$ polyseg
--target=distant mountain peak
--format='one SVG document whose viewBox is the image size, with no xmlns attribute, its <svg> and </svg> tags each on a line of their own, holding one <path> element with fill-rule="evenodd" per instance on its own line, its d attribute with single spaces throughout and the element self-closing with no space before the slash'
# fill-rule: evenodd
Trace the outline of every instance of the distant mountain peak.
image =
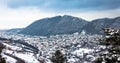
<svg viewBox="0 0 120 63">
<path fill-rule="evenodd" d="M 120 28 L 120 17 L 112 18 L 103 18 L 94 20 L 90 22 L 87 21 L 83 19 L 76 17 L 68 15 L 64 15 L 62 16 L 56 16 L 54 17 L 41 19 L 36 21 L 27 27 L 23 29 L 20 33 L 25 34 L 32 35 L 47 36 L 51 35 L 66 34 L 71 34 L 77 32 L 81 33 L 82 31 L 83 30 L 84 30 L 86 34 L 103 34 L 102 28 L 103 29 L 105 27 L 107 27 Z"/>
<path fill-rule="evenodd" d="M 72 17 L 74 16 L 68 15 L 63 15 L 63 17 Z"/>
<path fill-rule="evenodd" d="M 71 34 L 77 32 L 81 32 L 81 30 L 84 26 L 85 24 L 86 26 L 87 22 L 86 20 L 79 19 L 79 18 L 68 15 L 63 15 L 65 16 L 57 16 L 49 18 L 46 18 L 39 20 L 36 21 L 21 31 L 20 33 L 24 34 L 35 35 L 39 35 L 46 36 L 50 35 L 63 34 Z"/>
</svg>

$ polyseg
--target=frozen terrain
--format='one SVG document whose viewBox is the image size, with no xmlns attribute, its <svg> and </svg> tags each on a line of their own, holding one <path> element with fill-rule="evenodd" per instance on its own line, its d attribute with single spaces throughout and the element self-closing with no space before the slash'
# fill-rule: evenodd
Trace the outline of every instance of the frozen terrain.
<svg viewBox="0 0 120 63">
<path fill-rule="evenodd" d="M 53 52 L 54 54 L 56 50 L 61 50 L 64 55 L 66 56 L 67 60 L 66 62 L 71 63 L 87 63 L 91 62 L 90 63 L 94 61 L 98 55 L 99 53 L 104 52 L 105 52 L 106 48 L 105 46 L 98 44 L 100 43 L 96 40 L 98 39 L 102 37 L 103 36 L 97 35 L 88 35 L 84 33 L 84 32 L 80 34 L 78 33 L 63 35 L 58 35 L 46 37 L 42 36 L 32 36 L 16 34 L 11 33 L 1 32 L 0 35 L 0 37 L 6 38 L 10 40 L 6 40 L 2 41 L 0 39 L 0 43 L 1 41 L 6 47 L 3 51 L 3 55 L 6 59 L 7 63 L 15 63 L 20 60 L 25 62 L 26 63 L 39 63 L 40 61 L 44 61 L 46 63 L 53 63 L 50 60 L 51 56 L 52 58 Z"/>
</svg>

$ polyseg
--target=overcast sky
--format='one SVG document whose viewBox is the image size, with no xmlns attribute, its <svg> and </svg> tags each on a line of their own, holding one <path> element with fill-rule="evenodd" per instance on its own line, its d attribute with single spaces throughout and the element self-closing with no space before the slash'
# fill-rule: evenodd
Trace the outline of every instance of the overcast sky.
<svg viewBox="0 0 120 63">
<path fill-rule="evenodd" d="M 0 29 L 5 29 L 16 28 L 20 28 L 25 27 L 32 23 L 33 21 L 44 18 L 48 17 L 52 17 L 58 15 L 70 15 L 85 19 L 86 20 L 90 21 L 98 18 L 104 18 L 108 17 L 109 18 L 113 18 L 119 16 L 120 16 L 120 0 L 0 0 Z"/>
</svg>

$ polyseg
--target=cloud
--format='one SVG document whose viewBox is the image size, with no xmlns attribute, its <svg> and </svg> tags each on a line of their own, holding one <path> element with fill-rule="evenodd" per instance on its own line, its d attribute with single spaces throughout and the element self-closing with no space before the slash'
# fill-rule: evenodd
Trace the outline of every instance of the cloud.
<svg viewBox="0 0 120 63">
<path fill-rule="evenodd" d="M 42 18 L 54 16 L 56 15 L 49 13 L 45 13 L 41 11 L 40 11 L 36 8 L 23 8 L 13 9 L 7 8 L 3 8 L 1 9 L 0 10 L 0 18 L 1 16 L 0 21 L 0 29 L 9 28 L 20 28 L 25 27 L 32 23 L 34 21 Z"/>
<path fill-rule="evenodd" d="M 120 0 L 14 0 L 8 3 L 8 5 L 9 7 L 14 8 L 18 8 L 24 6 L 28 6 L 26 7 L 31 6 L 32 6 L 40 8 L 45 11 L 47 9 L 51 10 L 52 11 L 62 10 L 60 11 L 68 10 L 66 11 L 70 10 L 68 11 L 72 10 L 70 11 L 77 10 L 81 11 L 90 10 L 106 10 L 120 8 L 120 3 L 119 5 L 120 1 Z"/>
<path fill-rule="evenodd" d="M 117 1 L 120 2 L 117 0 L 110 0 L 109 1 L 111 1 L 111 3 L 104 4 L 103 7 L 98 5 L 100 3 L 93 4 L 95 5 L 102 8 L 106 5 L 107 8 L 108 6 L 108 4 L 112 4 L 112 2 L 113 1 L 114 1 L 115 5 L 111 6 L 111 9 L 107 10 L 102 10 L 98 11 L 94 10 L 90 11 L 91 10 L 81 11 L 80 12 L 79 7 L 80 9 L 85 8 L 82 6 L 86 6 L 84 7 L 86 8 L 90 6 L 84 4 L 86 4 L 86 1 L 90 3 L 88 4 L 92 6 L 89 8 L 93 7 L 91 3 L 91 1 L 95 3 L 95 2 L 102 1 L 103 1 L 103 0 L 89 0 L 90 1 L 86 0 L 68 0 L 70 1 L 66 0 L 48 0 L 50 1 L 46 0 L 0 0 L 0 29 L 16 28 L 20 28 L 28 26 L 30 24 L 36 20 L 48 17 L 52 17 L 58 15 L 70 15 L 85 19 L 90 21 L 94 19 L 108 17 L 112 18 L 115 17 L 120 16 L 119 10 L 120 12 L 119 4 L 116 4 Z M 57 9 L 61 9 L 62 10 L 57 10 Z M 108 1 L 108 0 L 104 0 L 105 1 Z M 40 1 L 41 3 L 41 4 L 39 3 Z M 81 7 L 78 6 L 81 5 Z M 113 6 L 117 5 L 116 6 L 116 7 Z M 78 3 L 80 2 L 81 4 Z M 32 2 L 33 1 L 35 2 Z M 72 4 L 73 3 L 75 4 Z"/>
</svg>

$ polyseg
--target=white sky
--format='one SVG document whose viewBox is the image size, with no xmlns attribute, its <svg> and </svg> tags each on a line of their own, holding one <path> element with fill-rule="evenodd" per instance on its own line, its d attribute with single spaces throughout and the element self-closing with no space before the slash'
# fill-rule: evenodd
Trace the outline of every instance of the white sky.
<svg viewBox="0 0 120 63">
<path fill-rule="evenodd" d="M 18 28 L 22 28 L 27 26 L 36 20 L 48 17 L 52 17 L 58 15 L 71 15 L 73 16 L 82 18 L 86 20 L 90 20 L 88 21 L 99 18 L 104 18 L 109 17 L 107 18 L 112 18 L 120 16 L 120 9 L 116 9 L 103 11 L 96 11 L 80 12 L 63 12 L 65 13 L 61 12 L 62 13 L 58 12 L 49 12 L 49 9 L 47 13 L 47 9 L 46 11 L 41 11 L 40 8 L 33 7 L 29 7 L 15 8 L 14 9 L 12 8 L 7 7 L 5 4 L 6 4 L 5 2 L 1 2 L 0 5 L 0 29 L 5 29 Z"/>
</svg>

